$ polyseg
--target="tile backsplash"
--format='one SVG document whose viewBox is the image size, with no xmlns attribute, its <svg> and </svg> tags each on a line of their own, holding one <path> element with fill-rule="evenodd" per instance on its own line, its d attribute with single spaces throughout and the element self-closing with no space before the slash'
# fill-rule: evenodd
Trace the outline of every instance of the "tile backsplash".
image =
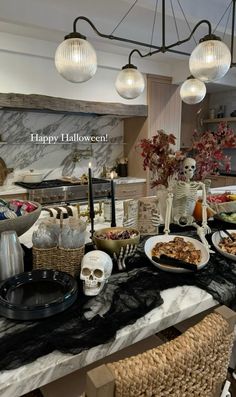
<svg viewBox="0 0 236 397">
<path fill-rule="evenodd" d="M 23 171 L 31 169 L 38 170 L 52 170 L 47 179 L 59 177 L 62 175 L 75 176 L 79 177 L 82 173 L 87 172 L 88 163 L 92 161 L 92 167 L 94 172 L 94 176 L 99 176 L 104 165 L 108 167 L 112 167 L 117 159 L 123 156 L 123 121 L 117 117 L 109 116 L 101 116 L 90 114 L 68 114 L 10 110 L 0 110 L 0 130 L 1 140 L 7 142 L 6 144 L 0 144 L 0 157 L 2 157 L 8 167 L 14 168 L 14 176 L 17 180 L 17 175 Z M 89 141 L 94 140 L 93 144 Z M 50 144 L 47 142 L 51 140 Z"/>
</svg>

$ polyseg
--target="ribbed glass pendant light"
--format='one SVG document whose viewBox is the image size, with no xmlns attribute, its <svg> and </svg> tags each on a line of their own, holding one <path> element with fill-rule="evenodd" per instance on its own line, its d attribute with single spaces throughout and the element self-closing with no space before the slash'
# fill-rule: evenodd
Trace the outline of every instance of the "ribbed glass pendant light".
<svg viewBox="0 0 236 397">
<path fill-rule="evenodd" d="M 193 51 L 191 54 L 189 61 L 189 66 L 191 74 L 198 79 L 207 82 L 218 80 L 222 78 L 226 74 L 230 67 L 231 61 L 231 56 L 230 51 L 226 45 L 222 41 L 218 40 L 205 40 L 203 39 Z"/>
<path fill-rule="evenodd" d="M 97 68 L 97 58 L 95 50 L 89 42 L 83 38 L 79 37 L 69 38 L 63 41 L 58 47 L 56 51 L 55 58 L 55 65 L 58 71 L 66 80 L 76 83 L 84 82 L 92 78 L 96 72 Z"/>
<path fill-rule="evenodd" d="M 139 96 L 144 90 L 145 86 L 145 82 L 142 74 L 138 71 L 136 66 L 129 64 L 127 64 L 127 65 L 123 67 L 121 71 L 119 73 L 116 80 L 115 85 L 117 91 L 120 96 L 126 99 L 133 99 Z"/>
<path fill-rule="evenodd" d="M 180 92 L 181 100 L 187 104 L 196 104 L 202 101 L 204 98 L 206 94 L 206 87 L 204 83 L 204 82 L 194 78 L 195 77 L 191 76 L 181 85 Z"/>
</svg>

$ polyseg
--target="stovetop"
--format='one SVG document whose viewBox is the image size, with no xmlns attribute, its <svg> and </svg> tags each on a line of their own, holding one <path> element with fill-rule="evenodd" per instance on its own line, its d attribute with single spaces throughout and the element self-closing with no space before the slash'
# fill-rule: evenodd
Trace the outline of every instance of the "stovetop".
<svg viewBox="0 0 236 397">
<path fill-rule="evenodd" d="M 55 180 L 45 180 L 41 182 L 37 183 L 16 182 L 14 183 L 17 185 L 27 189 L 42 189 L 58 187 L 69 186 L 80 186 L 87 185 L 87 183 L 74 182 L 66 181 L 58 179 L 53 179 Z M 99 178 L 92 178 L 92 183 L 94 184 L 98 184 L 105 183 L 108 181 L 107 180 Z"/>
<path fill-rule="evenodd" d="M 64 181 L 59 179 L 53 180 L 46 180 L 39 183 L 34 183 L 16 182 L 16 184 L 27 189 L 29 200 L 35 201 L 44 204 L 72 203 L 83 202 L 88 201 L 88 184 L 74 183 L 68 181 Z M 93 195 L 95 200 L 107 198 L 110 194 L 111 189 L 110 182 L 104 179 L 96 178 L 92 178 L 93 186 Z"/>
</svg>

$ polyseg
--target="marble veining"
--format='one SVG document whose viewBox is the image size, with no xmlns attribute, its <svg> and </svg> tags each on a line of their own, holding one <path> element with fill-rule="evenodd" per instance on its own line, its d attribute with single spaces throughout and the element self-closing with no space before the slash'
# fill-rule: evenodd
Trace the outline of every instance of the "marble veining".
<svg viewBox="0 0 236 397">
<path fill-rule="evenodd" d="M 88 162 L 92 160 L 94 172 L 94 176 L 99 176 L 104 165 L 111 167 L 114 166 L 117 159 L 123 156 L 123 123 L 121 119 L 111 116 L 83 115 L 37 112 L 6 110 L 0 110 L 0 130 L 1 140 L 8 143 L 5 145 L 0 145 L 0 155 L 5 161 L 8 167 L 12 167 L 16 170 L 31 169 L 36 169 L 41 170 L 54 168 L 54 177 L 65 175 L 70 175 L 79 176 L 87 170 Z M 86 140 L 82 142 L 78 141 L 61 142 L 62 133 L 72 139 L 76 136 L 82 139 L 82 137 L 104 137 L 106 141 L 90 143 Z M 91 150 L 91 156 L 81 156 L 80 161 L 74 161 L 74 155 L 76 151 L 85 149 Z M 46 140 L 49 137 L 59 138 L 56 144 L 40 144 L 35 137 L 41 137 Z M 55 170 L 59 172 L 55 176 Z"/>
<path fill-rule="evenodd" d="M 195 287 L 184 286 L 166 290 L 161 293 L 164 299 L 163 305 L 151 311 L 131 325 L 125 327 L 117 332 L 115 340 L 103 345 L 100 345 L 74 356 L 60 353 L 56 351 L 46 356 L 41 357 L 34 362 L 14 370 L 0 372 L 0 393 L 1 397 L 17 397 L 31 390 L 55 380 L 114 352 L 129 345 L 153 334 L 165 328 L 181 321 L 213 306 L 217 303 L 210 294 Z"/>
</svg>

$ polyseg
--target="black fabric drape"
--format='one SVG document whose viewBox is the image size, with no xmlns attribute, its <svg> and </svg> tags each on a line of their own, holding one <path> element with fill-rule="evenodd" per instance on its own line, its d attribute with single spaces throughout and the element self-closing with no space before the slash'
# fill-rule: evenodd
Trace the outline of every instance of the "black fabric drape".
<svg viewBox="0 0 236 397">
<path fill-rule="evenodd" d="M 160 292 L 166 289 L 178 286 L 189 285 L 197 286 L 207 291 L 218 301 L 223 304 L 227 304 L 236 299 L 236 264 L 217 253 L 212 254 L 208 265 L 197 273 L 168 273 L 158 269 L 150 263 L 142 250 L 147 237 L 143 238 L 135 255 L 127 261 L 127 272 L 113 274 L 105 288 L 97 297 L 91 298 L 83 296 L 81 283 L 78 279 L 80 293 L 77 300 L 72 306 L 64 312 L 49 318 L 35 322 L 22 322 L 0 319 L 0 370 L 12 369 L 33 361 L 37 358 L 57 350 L 66 353 L 76 354 L 84 350 L 109 341 L 115 336 L 116 331 L 124 326 L 132 323 L 154 308 L 160 306 L 163 302 Z M 196 236 L 195 232 L 188 231 L 187 235 L 192 234 Z"/>
</svg>

